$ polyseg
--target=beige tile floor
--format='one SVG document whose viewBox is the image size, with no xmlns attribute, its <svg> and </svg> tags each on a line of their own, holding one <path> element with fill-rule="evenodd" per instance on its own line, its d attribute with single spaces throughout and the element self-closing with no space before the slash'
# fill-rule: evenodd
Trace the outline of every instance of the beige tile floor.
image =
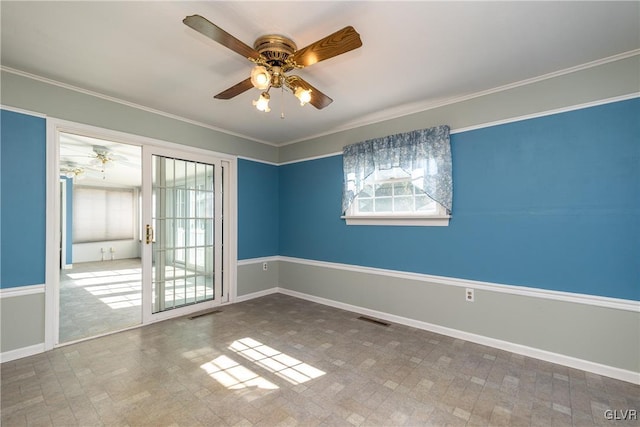
<svg viewBox="0 0 640 427">
<path fill-rule="evenodd" d="M 357 314 L 277 294 L 220 308 L 220 312 L 192 319 L 179 318 L 63 347 L 42 354 L 2 364 L 1 392 L 2 426 L 45 425 L 80 426 L 239 426 L 422 425 L 609 426 L 617 423 L 605 418 L 605 410 L 640 410 L 640 386 L 400 325 L 382 326 L 359 320 Z M 638 421 L 617 421 L 619 425 L 638 425 Z"/>
<path fill-rule="evenodd" d="M 141 264 L 140 259 L 124 259 L 74 264 L 73 269 L 60 270 L 59 339 L 63 343 L 124 329 L 141 323 Z"/>
<path fill-rule="evenodd" d="M 141 259 L 122 259 L 74 264 L 72 269 L 60 270 L 60 281 L 59 337 L 61 344 L 121 330 L 141 324 L 142 314 L 141 299 L 142 295 L 141 276 Z M 212 282 L 203 276 L 198 277 L 200 286 L 194 286 L 194 271 L 167 265 L 166 275 L 168 279 L 165 298 L 168 306 L 179 306 L 207 299 L 213 295 Z"/>
</svg>

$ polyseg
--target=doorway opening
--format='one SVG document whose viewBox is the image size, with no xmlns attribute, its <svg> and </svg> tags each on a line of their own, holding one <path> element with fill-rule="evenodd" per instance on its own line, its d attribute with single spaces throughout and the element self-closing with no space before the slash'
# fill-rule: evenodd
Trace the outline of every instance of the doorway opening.
<svg viewBox="0 0 640 427">
<path fill-rule="evenodd" d="M 59 280 L 59 343 L 71 342 L 124 329 L 138 325 L 142 322 L 141 213 L 142 161 L 141 147 L 71 133 L 59 132 L 60 205 L 60 252 L 61 266 Z"/>
<path fill-rule="evenodd" d="M 48 121 L 47 165 L 47 277 L 45 289 L 45 349 L 104 335 L 174 317 L 188 315 L 220 305 L 234 302 L 236 290 L 237 236 L 237 161 L 235 157 L 206 150 L 54 119 Z"/>
</svg>

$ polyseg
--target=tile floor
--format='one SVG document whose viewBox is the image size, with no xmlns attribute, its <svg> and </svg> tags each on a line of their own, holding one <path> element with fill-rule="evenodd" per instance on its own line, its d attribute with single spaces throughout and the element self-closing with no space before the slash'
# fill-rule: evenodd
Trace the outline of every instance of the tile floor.
<svg viewBox="0 0 640 427">
<path fill-rule="evenodd" d="M 59 338 L 61 343 L 73 341 L 106 333 L 121 330 L 141 323 L 141 270 L 140 259 L 125 259 L 80 263 L 73 264 L 73 268 L 60 271 L 60 321 Z"/>
<path fill-rule="evenodd" d="M 59 337 L 61 344 L 125 329 L 141 324 L 141 297 L 142 293 L 141 278 L 141 259 L 122 259 L 74 264 L 72 269 L 60 271 L 60 321 Z M 210 277 L 172 265 L 166 267 L 165 277 L 166 281 L 165 300 L 166 307 L 175 307 L 212 298 L 213 292 L 213 285 Z"/>
<path fill-rule="evenodd" d="M 180 318 L 59 348 L 46 353 L 1 364 L 1 419 L 3 427 L 30 425 L 91 426 L 257 426 L 444 425 L 583 426 L 638 425 L 638 421 L 609 421 L 605 415 L 607 410 L 640 410 L 640 387 L 631 384 L 400 325 L 382 326 L 357 319 L 359 315 L 279 294 L 219 308 L 219 312 L 191 319 Z"/>
</svg>

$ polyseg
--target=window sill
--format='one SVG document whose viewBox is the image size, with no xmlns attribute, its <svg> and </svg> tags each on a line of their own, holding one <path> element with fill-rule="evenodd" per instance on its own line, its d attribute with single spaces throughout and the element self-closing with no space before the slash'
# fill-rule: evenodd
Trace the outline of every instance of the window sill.
<svg viewBox="0 0 640 427">
<path fill-rule="evenodd" d="M 389 216 L 373 215 L 371 216 L 342 216 L 341 218 L 345 220 L 347 225 L 365 225 L 410 226 L 448 226 L 451 215 L 421 217 L 417 216 Z"/>
</svg>

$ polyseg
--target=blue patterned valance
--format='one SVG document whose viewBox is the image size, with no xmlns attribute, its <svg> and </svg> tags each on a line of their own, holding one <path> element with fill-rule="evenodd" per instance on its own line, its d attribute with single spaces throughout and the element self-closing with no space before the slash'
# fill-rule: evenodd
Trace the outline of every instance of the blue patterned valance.
<svg viewBox="0 0 640 427">
<path fill-rule="evenodd" d="M 429 197 L 439 203 L 450 213 L 452 208 L 452 170 L 449 127 L 445 125 L 378 138 L 346 146 L 343 150 L 343 159 L 344 181 L 342 208 L 344 214 L 364 186 L 364 180 L 376 170 L 386 170 L 399 167 L 409 174 L 413 171 L 420 168 L 424 169 L 422 188 Z"/>
</svg>

